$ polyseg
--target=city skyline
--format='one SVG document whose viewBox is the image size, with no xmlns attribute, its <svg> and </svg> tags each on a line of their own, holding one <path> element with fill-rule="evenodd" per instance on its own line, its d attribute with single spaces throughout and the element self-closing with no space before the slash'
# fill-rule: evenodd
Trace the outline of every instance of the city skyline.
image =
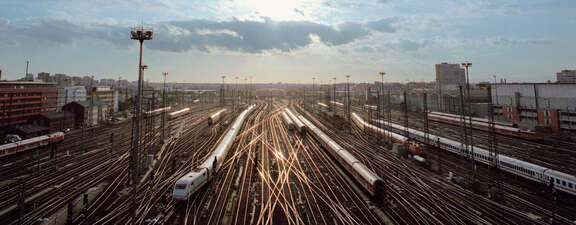
<svg viewBox="0 0 576 225">
<path fill-rule="evenodd" d="M 514 1 L 472 1 L 450 0 L 431 2 L 383 0 L 365 1 L 296 1 L 274 2 L 252 0 L 219 2 L 201 1 L 192 4 L 185 1 L 161 1 L 155 0 L 133 1 L 102 0 L 98 1 L 68 1 L 48 0 L 34 3 L 8 0 L 0 4 L 0 30 L 5 36 L 0 42 L 0 67 L 3 71 L 2 79 L 18 79 L 24 75 L 27 58 L 31 60 L 30 73 L 47 72 L 82 76 L 96 75 L 95 79 L 123 77 L 135 81 L 137 73 L 137 43 L 129 38 L 129 27 L 142 23 L 152 26 L 155 31 L 155 39 L 145 43 L 144 64 L 151 66 L 145 73 L 145 79 L 155 82 L 162 81 L 162 72 L 169 71 L 168 82 L 181 82 L 218 83 L 222 74 L 228 76 L 228 81 L 232 81 L 234 76 L 252 76 L 255 82 L 310 83 L 313 76 L 325 81 L 335 76 L 344 80 L 344 74 L 351 74 L 353 82 L 369 82 L 379 80 L 378 72 L 387 71 L 386 81 L 434 81 L 434 65 L 443 62 L 458 63 L 471 60 L 474 64 L 470 69 L 470 77 L 474 82 L 491 81 L 494 74 L 511 82 L 555 80 L 556 71 L 574 68 L 575 49 L 570 43 L 576 32 L 565 28 L 576 23 L 576 17 L 569 12 L 576 7 L 574 2 L 551 0 Z"/>
</svg>

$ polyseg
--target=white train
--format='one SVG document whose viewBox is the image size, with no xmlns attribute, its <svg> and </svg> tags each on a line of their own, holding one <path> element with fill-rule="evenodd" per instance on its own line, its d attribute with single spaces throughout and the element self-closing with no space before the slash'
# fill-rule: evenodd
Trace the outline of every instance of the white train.
<svg viewBox="0 0 576 225">
<path fill-rule="evenodd" d="M 170 105 L 169 107 L 160 108 L 155 110 L 144 112 L 144 116 L 147 117 L 155 116 L 167 111 L 171 110 L 171 109 Z"/>
<path fill-rule="evenodd" d="M 211 125 L 212 125 L 218 122 L 224 115 L 227 110 L 228 109 L 224 108 L 211 115 L 208 119 L 208 124 Z"/>
<path fill-rule="evenodd" d="M 63 140 L 65 135 L 63 132 L 56 132 L 54 133 L 23 140 L 17 142 L 0 145 L 0 157 L 3 157 L 14 154 L 18 152 L 23 152 L 53 143 L 59 142 Z"/>
<path fill-rule="evenodd" d="M 169 113 L 169 120 L 175 119 L 181 116 L 186 115 L 190 113 L 190 108 L 183 108 L 183 109 L 173 112 Z"/>
<path fill-rule="evenodd" d="M 303 123 L 303 122 L 298 119 L 298 118 L 290 109 L 286 108 L 285 107 L 285 111 L 292 120 L 294 123 L 295 129 L 302 134 L 304 134 L 306 131 L 306 127 Z"/>
<path fill-rule="evenodd" d="M 512 136 L 519 137 L 531 140 L 542 140 L 543 136 L 540 134 L 533 131 L 521 129 L 513 126 L 512 124 L 508 124 L 499 122 L 494 122 L 494 129 L 496 133 Z M 458 115 L 438 112 L 429 112 L 428 115 L 429 119 L 435 121 L 457 125 L 461 124 L 460 116 Z M 472 117 L 472 127 L 476 129 L 486 131 L 490 131 L 490 120 L 483 118 Z M 469 122 L 468 118 L 466 118 L 466 122 Z"/>
<path fill-rule="evenodd" d="M 383 180 L 375 173 L 369 169 L 361 162 L 322 131 L 304 117 L 299 115 L 298 117 L 307 127 L 309 132 L 329 151 L 330 155 L 338 161 L 354 178 L 362 187 L 366 191 L 377 199 L 381 199 L 385 194 L 385 185 Z"/>
<path fill-rule="evenodd" d="M 294 122 L 293 121 L 288 115 L 286 112 L 287 111 L 282 111 L 282 116 L 285 123 L 289 130 L 294 130 L 295 128 Z"/>
<path fill-rule="evenodd" d="M 376 136 L 383 138 L 391 138 L 393 143 L 404 144 L 412 154 L 416 154 L 417 155 L 422 154 L 422 149 L 420 144 L 414 141 L 407 138 L 402 135 L 379 128 L 369 123 L 366 123 L 360 116 L 355 113 L 352 113 L 352 120 L 360 127 L 364 129 L 364 131 Z"/>
<path fill-rule="evenodd" d="M 174 200 L 180 200 L 178 201 L 186 200 L 199 189 L 213 178 L 220 169 L 228 152 L 233 144 L 235 138 L 245 119 L 249 113 L 253 110 L 254 106 L 252 105 L 246 109 L 237 117 L 232 126 L 210 156 L 206 160 L 206 161 L 192 171 L 181 178 L 175 183 L 172 194 Z"/>
<path fill-rule="evenodd" d="M 524 161 L 511 157 L 500 154 L 499 155 L 498 159 L 501 170 L 514 174 L 527 179 L 548 185 L 552 182 L 555 189 L 574 195 L 576 195 L 576 177 L 572 175 L 564 173 Z M 430 134 L 428 136 L 431 143 L 444 150 L 457 154 L 470 155 L 460 142 L 445 138 Z M 491 166 L 493 161 L 492 156 L 490 155 L 488 150 L 478 147 L 474 147 L 473 150 L 475 160 L 486 165 Z M 423 143 L 427 143 L 426 136 L 424 132 L 415 129 L 407 128 L 409 134 L 409 138 L 413 138 Z M 395 132 L 400 133 L 404 133 L 406 129 L 404 126 L 392 123 L 389 126 L 386 121 L 374 120 L 378 123 L 381 123 L 389 127 Z"/>
</svg>

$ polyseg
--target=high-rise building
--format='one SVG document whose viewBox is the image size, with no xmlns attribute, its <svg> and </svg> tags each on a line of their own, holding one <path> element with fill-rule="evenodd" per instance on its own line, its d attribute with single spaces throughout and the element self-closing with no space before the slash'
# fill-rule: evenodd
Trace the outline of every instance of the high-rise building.
<svg viewBox="0 0 576 225">
<path fill-rule="evenodd" d="M 48 82 L 50 77 L 50 73 L 46 72 L 40 72 L 37 74 L 37 78 L 41 81 L 46 82 Z"/>
<path fill-rule="evenodd" d="M 560 72 L 556 73 L 557 77 L 557 82 L 560 83 L 576 83 L 576 70 L 563 70 Z"/>
<path fill-rule="evenodd" d="M 459 85 L 464 85 L 466 82 L 465 73 L 465 69 L 461 68 L 459 64 L 450 64 L 443 62 L 445 63 L 437 64 L 435 65 L 436 79 L 436 88 L 439 90 L 457 90 Z"/>
</svg>

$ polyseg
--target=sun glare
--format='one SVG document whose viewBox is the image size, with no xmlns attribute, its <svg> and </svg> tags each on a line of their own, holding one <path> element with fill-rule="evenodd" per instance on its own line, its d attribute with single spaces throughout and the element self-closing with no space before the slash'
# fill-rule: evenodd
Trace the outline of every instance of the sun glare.
<svg viewBox="0 0 576 225">
<path fill-rule="evenodd" d="M 244 0 L 240 1 L 236 1 L 234 4 L 239 7 L 247 9 L 258 13 L 258 15 L 271 18 L 273 20 L 288 20 L 301 19 L 306 16 L 303 10 L 303 5 L 301 0 L 283 0 L 279 1 L 265 0 Z"/>
</svg>

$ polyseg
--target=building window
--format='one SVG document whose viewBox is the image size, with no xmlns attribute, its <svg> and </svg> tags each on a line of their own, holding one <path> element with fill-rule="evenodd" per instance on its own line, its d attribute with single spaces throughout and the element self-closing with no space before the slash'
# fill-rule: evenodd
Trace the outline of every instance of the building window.
<svg viewBox="0 0 576 225">
<path fill-rule="evenodd" d="M 544 115 L 547 117 L 551 116 L 550 115 L 550 113 L 549 109 L 547 109 L 544 111 Z"/>
<path fill-rule="evenodd" d="M 545 125 L 547 126 L 551 125 L 551 119 L 549 118 L 545 118 Z"/>
</svg>

